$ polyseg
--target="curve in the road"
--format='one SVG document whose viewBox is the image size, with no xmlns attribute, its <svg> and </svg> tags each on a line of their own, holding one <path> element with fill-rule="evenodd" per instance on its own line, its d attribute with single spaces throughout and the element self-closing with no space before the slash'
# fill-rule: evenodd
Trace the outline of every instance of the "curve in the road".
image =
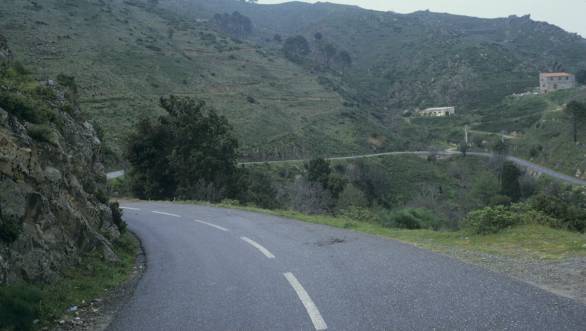
<svg viewBox="0 0 586 331">
<path fill-rule="evenodd" d="M 359 233 L 260 214 L 201 206 L 142 202 L 124 205 L 125 219 L 141 239 L 147 255 L 148 267 L 132 298 L 110 326 L 110 330 L 350 330 L 421 330 L 425 329 L 478 330 L 586 330 L 586 306 L 567 298 L 560 297 L 516 280 L 399 242 Z M 259 255 L 260 247 L 270 253 L 274 258 Z M 218 232 L 218 226 L 228 230 Z"/>
<path fill-rule="evenodd" d="M 548 176 L 556 180 L 573 185 L 577 185 L 586 186 L 586 181 L 575 177 L 569 176 L 520 158 L 512 156 L 507 156 L 506 158 L 517 165 L 530 170 L 538 174 Z M 326 160 L 333 161 L 352 160 L 368 158 L 373 158 L 387 156 L 412 155 L 437 155 L 452 156 L 460 154 L 459 152 L 447 151 L 436 152 L 428 151 L 413 151 L 409 152 L 390 152 L 337 157 L 326 158 Z M 291 163 L 307 162 L 307 159 L 293 159 L 291 160 L 286 160 L 254 162 L 242 162 L 238 164 L 240 165 L 282 164 Z M 123 177 L 126 171 L 121 170 L 106 174 L 108 179 L 113 179 Z M 494 155 L 490 153 L 474 152 L 468 152 L 467 155 L 489 158 Z"/>
</svg>

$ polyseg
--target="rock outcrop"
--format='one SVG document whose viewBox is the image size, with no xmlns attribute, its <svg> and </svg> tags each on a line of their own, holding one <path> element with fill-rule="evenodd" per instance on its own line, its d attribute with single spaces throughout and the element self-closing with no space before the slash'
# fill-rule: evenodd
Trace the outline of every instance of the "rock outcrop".
<svg viewBox="0 0 586 331">
<path fill-rule="evenodd" d="M 12 59 L 12 54 L 8 46 L 6 38 L 4 36 L 0 35 L 0 61 L 8 60 Z"/>
<path fill-rule="evenodd" d="M 52 139 L 39 139 L 38 124 L 29 123 L 9 111 L 1 108 L 4 99 L 0 98 L 0 284 L 12 283 L 20 281 L 37 282 L 50 282 L 58 278 L 60 272 L 64 267 L 78 264 L 83 254 L 99 254 L 110 261 L 118 259 L 112 249 L 111 241 L 119 236 L 118 228 L 113 223 L 111 211 L 101 192 L 105 189 L 106 179 L 99 156 L 101 143 L 91 125 L 77 118 L 71 109 L 64 107 L 64 94 L 56 82 L 43 86 L 53 91 L 54 100 L 45 100 L 52 111 L 52 119 L 43 125 L 44 134 Z M 4 39 L 0 37 L 0 56 L 10 57 L 10 53 L 5 46 Z M 13 93 L 0 84 L 0 93 Z"/>
</svg>

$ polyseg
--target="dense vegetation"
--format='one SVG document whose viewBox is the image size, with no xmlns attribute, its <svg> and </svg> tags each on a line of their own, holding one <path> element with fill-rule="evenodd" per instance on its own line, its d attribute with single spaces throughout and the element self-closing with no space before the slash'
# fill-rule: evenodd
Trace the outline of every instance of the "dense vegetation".
<svg viewBox="0 0 586 331">
<path fill-rule="evenodd" d="M 155 123 L 145 119 L 139 123 L 136 132 L 131 136 L 127 156 L 131 166 L 132 190 L 137 197 L 144 199 L 157 199 L 174 198 L 217 201 L 226 198 L 233 198 L 238 190 L 239 175 L 236 165 L 236 150 L 238 145 L 231 128 L 225 117 L 217 115 L 215 110 L 206 107 L 204 102 L 173 96 L 161 99 L 161 106 L 169 115 L 160 117 Z"/>
</svg>

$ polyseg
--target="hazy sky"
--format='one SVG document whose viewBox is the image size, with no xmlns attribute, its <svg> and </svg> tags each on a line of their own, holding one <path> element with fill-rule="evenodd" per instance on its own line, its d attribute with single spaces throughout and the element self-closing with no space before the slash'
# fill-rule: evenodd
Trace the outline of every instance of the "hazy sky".
<svg viewBox="0 0 586 331">
<path fill-rule="evenodd" d="M 513 14 L 522 15 L 530 14 L 534 20 L 545 21 L 559 26 L 571 32 L 579 33 L 586 38 L 586 0 L 331 0 L 328 2 L 357 5 L 365 8 L 403 13 L 407 13 L 415 11 L 428 9 L 435 12 L 443 12 L 481 17 L 505 17 Z M 282 0 L 259 0 L 259 3 L 277 3 L 288 2 Z M 318 2 L 307 0 L 301 0 L 307 2 Z"/>
</svg>

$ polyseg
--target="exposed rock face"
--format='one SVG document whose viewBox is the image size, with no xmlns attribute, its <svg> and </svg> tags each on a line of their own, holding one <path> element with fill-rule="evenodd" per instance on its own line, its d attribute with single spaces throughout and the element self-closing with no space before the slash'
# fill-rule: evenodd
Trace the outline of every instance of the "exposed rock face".
<svg viewBox="0 0 586 331">
<path fill-rule="evenodd" d="M 0 196 L 0 223 L 14 223 L 18 229 L 18 237 L 12 242 L 0 241 L 0 284 L 23 280 L 37 282 L 49 282 L 55 279 L 61 267 L 78 263 L 80 254 L 98 250 L 106 259 L 116 260 L 109 241 L 119 235 L 117 228 L 112 222 L 110 208 L 106 205 L 101 203 L 90 193 L 105 182 L 103 168 L 97 157 L 100 143 L 90 125 L 78 123 L 66 114 L 60 114 L 65 124 L 58 145 L 36 142 L 27 135 L 27 129 L 16 119 L 0 108 Z"/>
<path fill-rule="evenodd" d="M 8 60 L 12 59 L 12 54 L 8 47 L 6 38 L 4 36 L 0 35 L 0 61 L 4 60 Z"/>
<path fill-rule="evenodd" d="M 110 260 L 116 260 L 110 241 L 120 235 L 112 220 L 111 208 L 97 200 L 94 193 L 105 187 L 106 177 L 98 156 L 101 143 L 91 125 L 77 119 L 59 109 L 59 99 L 52 103 L 56 118 L 47 124 L 54 133 L 55 138 L 48 142 L 42 142 L 31 137 L 30 125 L 0 108 L 0 284 L 11 283 L 23 280 L 33 282 L 50 282 L 56 279 L 63 267 L 78 263 L 82 254 L 95 252 Z M 9 53 L 0 49 L 0 55 Z"/>
</svg>

